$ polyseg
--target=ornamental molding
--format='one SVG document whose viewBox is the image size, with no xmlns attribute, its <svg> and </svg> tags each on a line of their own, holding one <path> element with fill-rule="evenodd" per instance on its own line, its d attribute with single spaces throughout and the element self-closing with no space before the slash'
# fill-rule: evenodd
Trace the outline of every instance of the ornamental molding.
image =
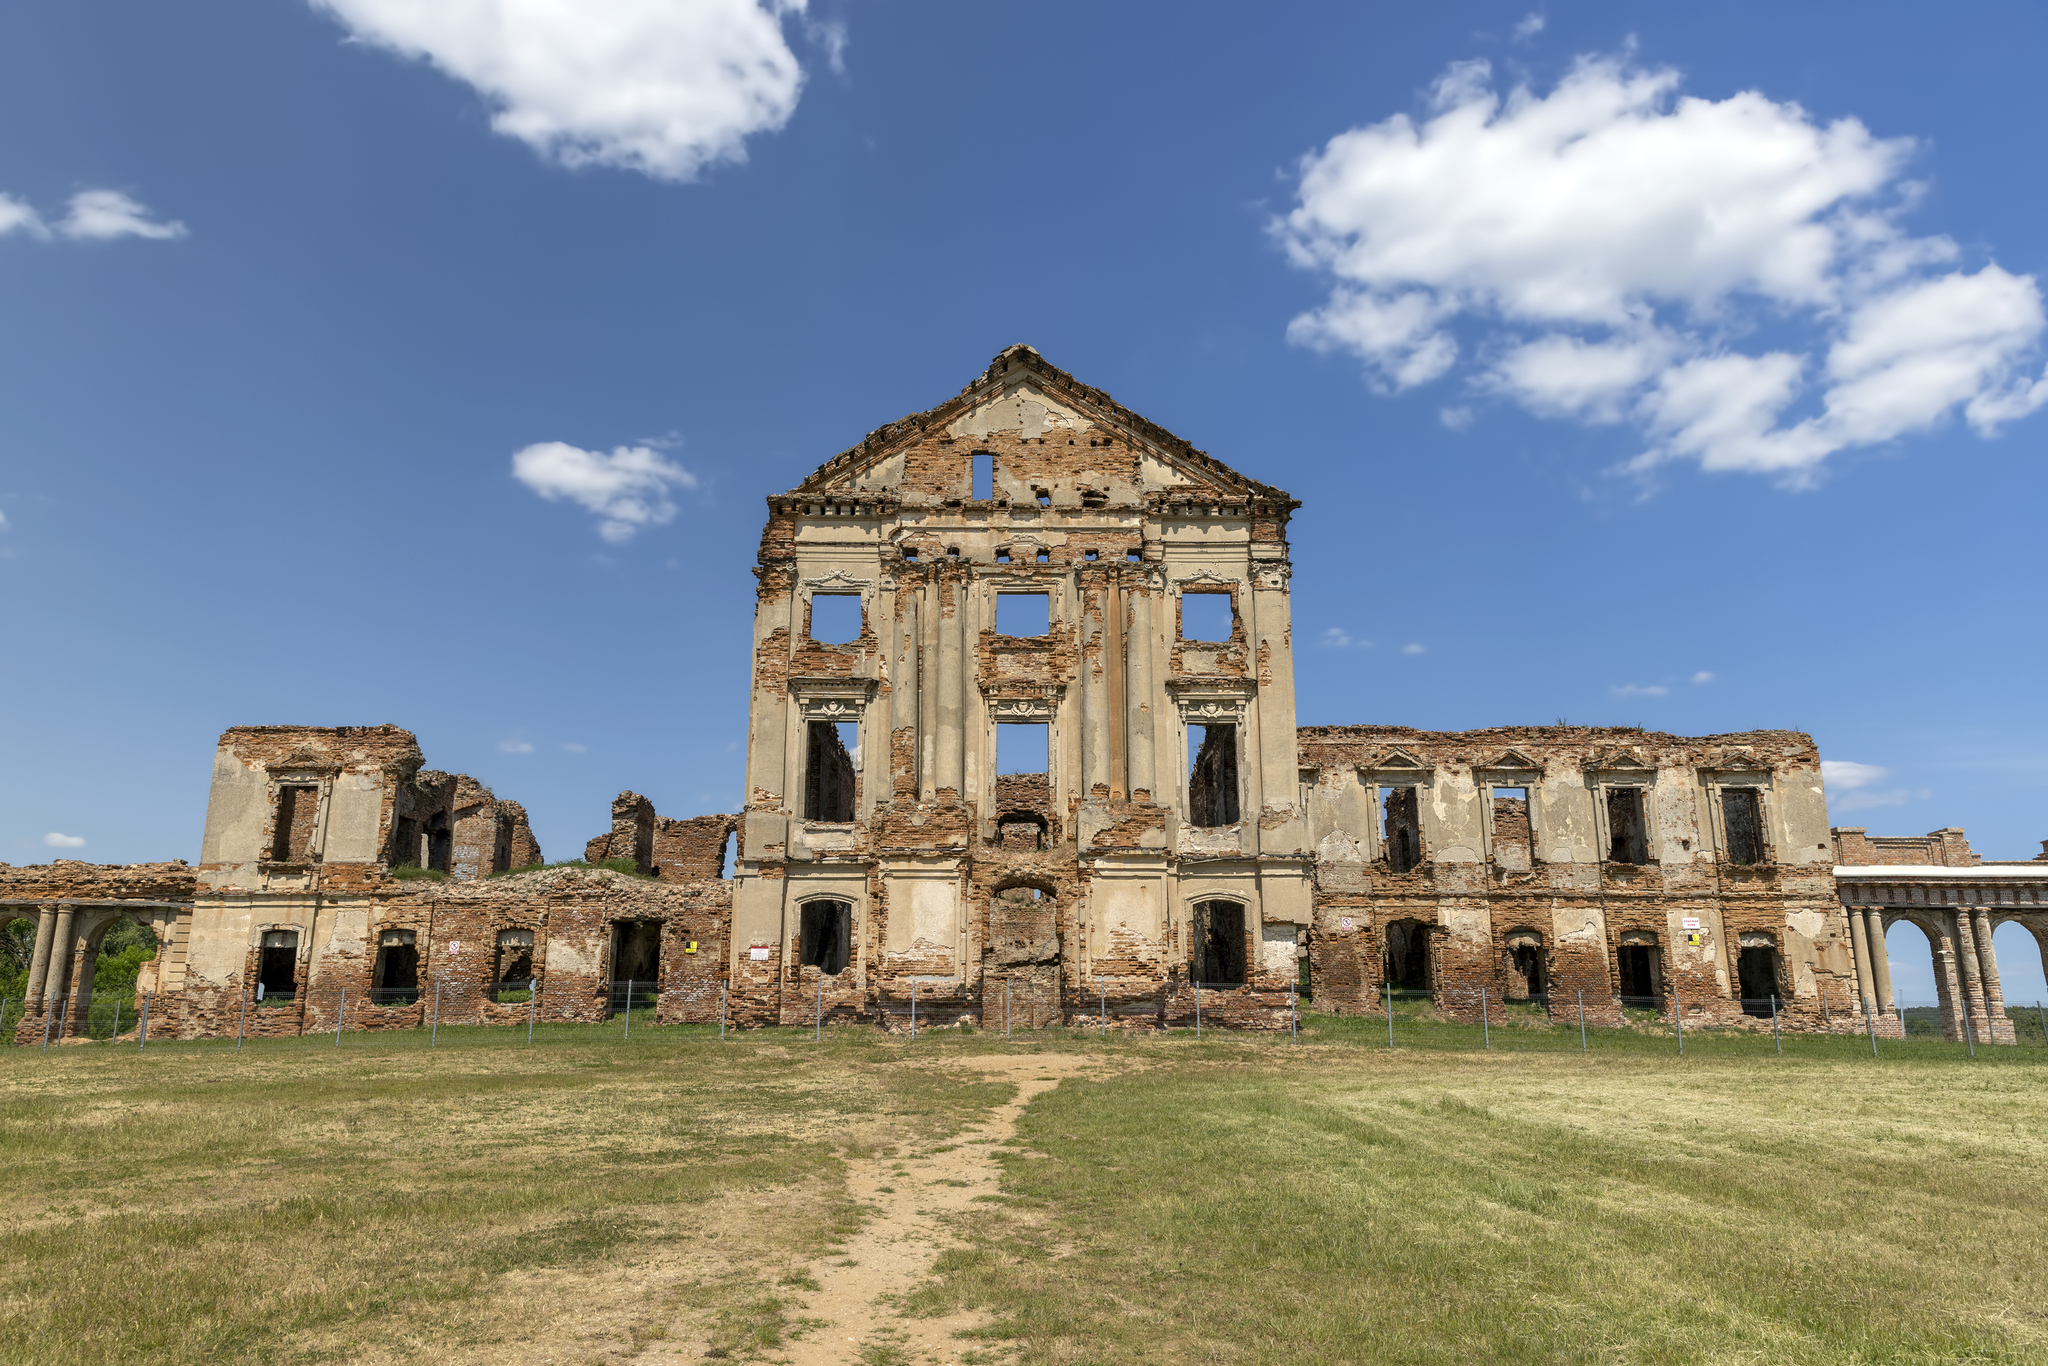
<svg viewBox="0 0 2048 1366">
<path fill-rule="evenodd" d="M 799 580 L 800 587 L 814 593 L 822 589 L 828 591 L 835 588 L 841 588 L 862 591 L 875 586 L 875 580 L 852 577 L 843 568 L 823 577 L 807 578 Z"/>
<path fill-rule="evenodd" d="M 870 678 L 805 678 L 791 678 L 790 686 L 793 702 L 803 719 L 834 720 L 858 719 L 867 704 L 872 700 L 878 685 L 877 680 Z"/>
</svg>

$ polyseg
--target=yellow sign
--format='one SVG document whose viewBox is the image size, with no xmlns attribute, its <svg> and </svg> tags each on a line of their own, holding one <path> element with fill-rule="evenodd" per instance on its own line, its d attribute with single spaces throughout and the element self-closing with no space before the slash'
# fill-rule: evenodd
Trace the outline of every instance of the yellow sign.
<svg viewBox="0 0 2048 1366">
<path fill-rule="evenodd" d="M 688 954 L 694 954 L 698 952 L 698 941 L 688 941 L 687 947 L 685 951 Z"/>
</svg>

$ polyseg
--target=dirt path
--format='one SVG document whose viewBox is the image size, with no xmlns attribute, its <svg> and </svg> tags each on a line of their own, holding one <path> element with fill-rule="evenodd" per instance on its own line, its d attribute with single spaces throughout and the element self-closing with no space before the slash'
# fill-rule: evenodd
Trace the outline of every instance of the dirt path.
<svg viewBox="0 0 2048 1366">
<path fill-rule="evenodd" d="M 801 1318 L 823 1321 L 773 1356 L 791 1366 L 844 1366 L 870 1360 L 908 1361 L 919 1366 L 953 1366 L 971 1345 L 952 1338 L 955 1331 L 985 1323 L 986 1315 L 975 1313 L 936 1318 L 902 1318 L 884 1297 L 905 1295 L 927 1279 L 940 1252 L 958 1243 L 945 1229 L 948 1217 L 971 1208 L 976 1196 L 996 1194 L 1001 1168 L 991 1155 L 993 1146 L 1012 1136 L 1026 1104 L 1065 1078 L 1099 1070 L 1101 1062 L 1061 1055 L 961 1059 L 958 1069 L 976 1077 L 1009 1081 L 1018 1088 L 1012 1100 L 992 1111 L 987 1120 L 925 1150 L 896 1157 L 857 1160 L 849 1165 L 849 1195 L 879 1211 L 837 1252 L 811 1263 L 807 1270 L 820 1289 L 804 1294 Z M 643 1357 L 646 1361 L 673 1360 L 673 1343 Z"/>
</svg>

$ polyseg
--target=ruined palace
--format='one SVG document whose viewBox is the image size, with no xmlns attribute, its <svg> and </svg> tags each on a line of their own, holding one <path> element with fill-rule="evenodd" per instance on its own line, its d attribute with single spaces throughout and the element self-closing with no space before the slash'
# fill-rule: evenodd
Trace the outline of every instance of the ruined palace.
<svg viewBox="0 0 2048 1366">
<path fill-rule="evenodd" d="M 124 917 L 151 924 L 162 947 L 137 987 L 161 1036 L 198 1037 L 420 1026 L 433 1021 L 597 1020 L 645 1002 L 657 1021 L 755 1025 L 1060 1024 L 1284 1028 L 1300 994 L 1334 1011 L 1381 1010 L 1391 991 L 1427 994 L 1444 1014 L 1469 1017 L 1506 1001 L 1608 1023 L 1635 1009 L 1734 1025 L 1899 1034 L 1883 944 L 1885 926 L 1907 918 L 1930 935 L 1950 1035 L 2008 1041 L 1991 933 L 2013 919 L 2048 946 L 2048 859 L 1986 865 L 1954 831 L 1907 842 L 1830 829 L 1815 742 L 1786 729 L 1700 737 L 1568 725 L 1428 732 L 1390 725 L 1296 724 L 1287 527 L 1297 504 L 1053 367 L 1029 347 L 1010 347 L 954 399 L 876 430 L 768 504 L 758 560 L 743 810 L 677 820 L 624 792 L 576 864 L 545 866 L 523 809 L 468 777 L 428 770 L 412 734 L 394 727 L 239 726 L 220 736 L 198 864 L 0 866 L 0 917 L 37 924 L 22 1042 L 76 1031 L 100 935 Z"/>
</svg>

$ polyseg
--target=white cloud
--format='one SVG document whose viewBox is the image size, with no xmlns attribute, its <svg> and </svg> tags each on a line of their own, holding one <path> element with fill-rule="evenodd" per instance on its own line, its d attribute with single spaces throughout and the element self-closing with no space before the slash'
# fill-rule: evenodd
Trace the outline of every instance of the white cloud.
<svg viewBox="0 0 2048 1366">
<path fill-rule="evenodd" d="M 6 194 L 0 194 L 0 237 L 17 231 L 46 241 L 56 235 L 76 240 L 110 240 L 126 237 L 167 240 L 185 237 L 188 231 L 182 222 L 156 220 L 147 207 L 120 191 L 93 188 L 72 194 L 66 214 L 52 226 L 31 206 Z"/>
<path fill-rule="evenodd" d="M 119 191 L 109 190 L 88 190 L 72 195 L 66 216 L 57 224 L 57 231 L 69 238 L 87 240 L 110 240 L 129 236 L 158 240 L 179 239 L 187 234 L 184 224 L 176 221 L 166 222 L 155 220 L 145 206 Z"/>
<path fill-rule="evenodd" d="M 1632 683 L 1611 688 L 1611 692 L 1618 698 L 1647 697 L 1662 697 L 1668 695 L 1669 688 L 1662 685 L 1637 685 Z"/>
<path fill-rule="evenodd" d="M 56 832 L 49 832 L 43 838 L 43 842 L 46 846 L 54 848 L 74 848 L 83 847 L 87 842 L 84 837 L 69 835 Z"/>
<path fill-rule="evenodd" d="M 587 746 L 581 743 L 565 742 L 560 745 L 560 749 L 566 752 L 579 754 L 587 752 Z"/>
<path fill-rule="evenodd" d="M 1471 427 L 1475 419 L 1475 414 L 1470 407 L 1461 405 L 1441 409 L 1439 415 L 1441 421 L 1447 429 L 1457 432 L 1463 432 Z"/>
<path fill-rule="evenodd" d="M 1547 21 L 1544 15 L 1532 11 L 1515 24 L 1512 31 L 1513 41 L 1524 42 L 1531 40 L 1545 29 Z"/>
<path fill-rule="evenodd" d="M 1340 134 L 1302 161 L 1298 205 L 1273 227 L 1294 262 L 1327 278 L 1329 299 L 1288 326 L 1293 342 L 1359 356 L 1375 388 L 1404 390 L 1448 375 L 1468 353 L 1471 384 L 1547 417 L 1634 425 L 1646 442 L 1632 469 L 1680 459 L 1808 484 L 1831 453 L 1893 440 L 1961 414 L 1983 435 L 2048 403 L 2048 377 L 2028 374 L 2045 321 L 2037 282 L 1989 263 L 1965 272 L 1949 238 L 1907 236 L 1896 223 L 1918 193 L 1902 176 L 1915 144 L 1876 136 L 1854 117 L 1821 124 L 1798 105 L 1746 91 L 1718 101 L 1680 95 L 1678 72 L 1638 69 L 1616 58 L 1584 58 L 1546 95 L 1521 86 L 1501 96 L 1486 62 L 1455 63 L 1438 82 L 1426 117 L 1397 116 Z M 1781 344 L 1752 354 L 1741 344 L 1767 324 Z"/>
<path fill-rule="evenodd" d="M 1691 676 L 1691 682 L 1697 685 L 1709 684 L 1715 681 L 1715 673 L 1703 670 L 1697 672 Z"/>
<path fill-rule="evenodd" d="M 559 442 L 543 442 L 525 448 L 513 455 L 513 476 L 550 501 L 567 498 L 600 516 L 599 534 L 608 542 L 623 543 L 644 526 L 667 524 L 678 510 L 668 495 L 671 488 L 694 489 L 699 484 L 695 476 L 647 446 L 617 447 L 609 455 Z"/>
<path fill-rule="evenodd" d="M 497 746 L 503 752 L 509 754 L 525 754 L 533 752 L 534 746 L 528 742 L 517 740 L 501 740 Z"/>
<path fill-rule="evenodd" d="M 366 42 L 430 63 L 479 91 L 493 109 L 492 126 L 564 166 L 601 165 L 633 170 L 661 180 L 688 181 L 709 164 L 744 161 L 747 136 L 783 127 L 796 107 L 805 73 L 784 37 L 783 17 L 803 14 L 807 0 L 435 0 L 313 0 Z M 844 31 L 821 25 L 812 30 L 836 65 Z"/>
<path fill-rule="evenodd" d="M 1337 648 L 1372 648 L 1374 642 L 1368 639 L 1354 638 L 1344 628 L 1332 627 L 1326 629 L 1319 643 L 1324 647 Z"/>
<path fill-rule="evenodd" d="M 1419 643 L 1410 643 L 1402 646 L 1402 653 L 1406 655 L 1420 655 L 1427 652 L 1427 647 Z"/>
<path fill-rule="evenodd" d="M 1883 767 L 1850 761 L 1834 760 L 1823 760 L 1821 766 L 1824 785 L 1835 790 L 1847 792 L 1871 786 L 1889 777 L 1889 770 Z"/>
</svg>

